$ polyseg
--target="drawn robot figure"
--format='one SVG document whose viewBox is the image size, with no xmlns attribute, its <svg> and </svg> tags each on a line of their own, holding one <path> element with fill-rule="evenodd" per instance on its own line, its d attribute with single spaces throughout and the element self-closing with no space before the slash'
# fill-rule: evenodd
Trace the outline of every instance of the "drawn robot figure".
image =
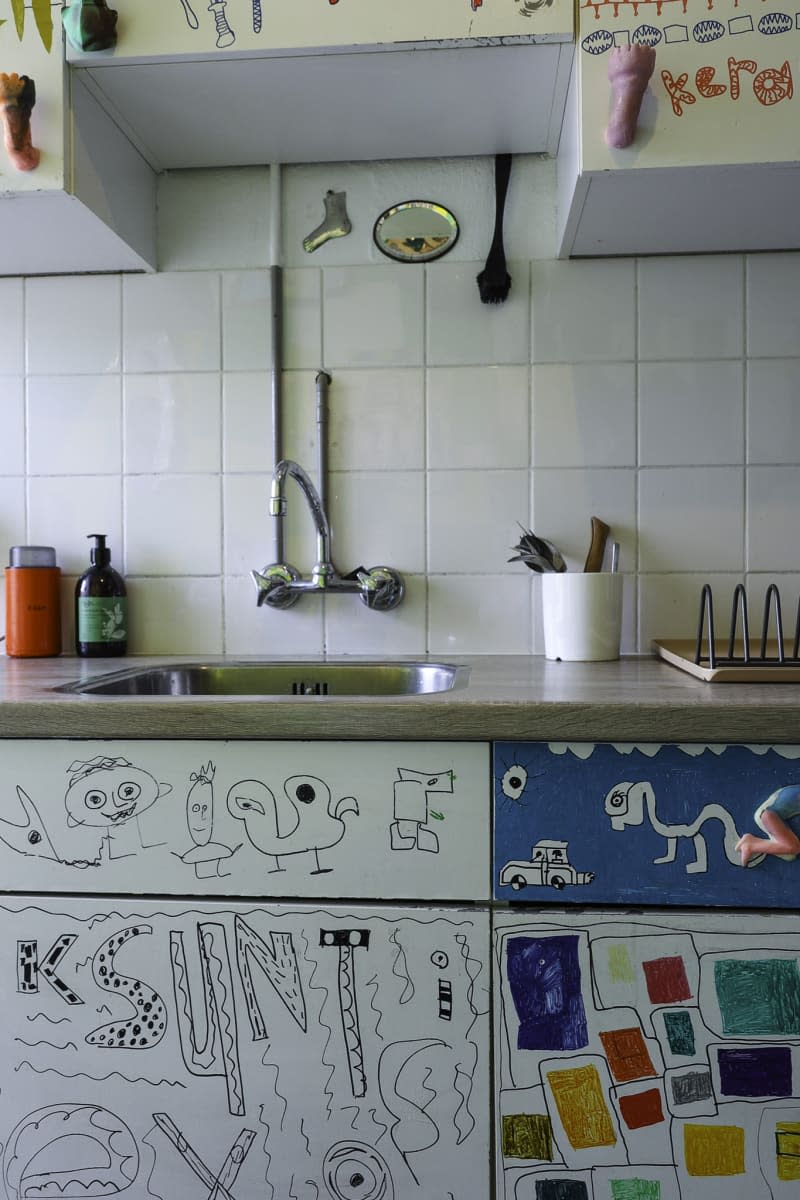
<svg viewBox="0 0 800 1200">
<path fill-rule="evenodd" d="M 444 815 L 429 808 L 429 799 L 432 794 L 452 794 L 454 790 L 454 772 L 450 770 L 431 775 L 412 769 L 398 768 L 398 779 L 393 783 L 394 801 L 394 819 L 390 826 L 390 844 L 392 850 L 409 850 L 414 848 L 433 853 L 439 853 L 439 838 L 428 823 L 430 817 L 441 821 Z"/>
<path fill-rule="evenodd" d="M 171 791 L 171 785 L 157 782 L 149 772 L 135 766 L 125 759 L 98 756 L 87 761 L 74 761 L 68 769 L 71 775 L 65 798 L 68 825 L 98 828 L 105 831 L 101 840 L 107 842 L 109 859 L 125 857 L 145 847 L 138 824 L 138 818 L 160 798 Z M 135 838 L 120 836 L 121 831 L 129 832 L 133 824 L 136 831 Z"/>
<path fill-rule="evenodd" d="M 755 855 L 774 855 L 786 861 L 792 861 L 800 855 L 800 840 L 788 823 L 794 818 L 800 817 L 800 784 L 782 786 L 772 793 L 755 812 L 753 821 L 767 834 L 766 838 L 747 833 L 740 838 L 736 847 L 741 856 L 742 865 L 747 866 Z"/>
</svg>

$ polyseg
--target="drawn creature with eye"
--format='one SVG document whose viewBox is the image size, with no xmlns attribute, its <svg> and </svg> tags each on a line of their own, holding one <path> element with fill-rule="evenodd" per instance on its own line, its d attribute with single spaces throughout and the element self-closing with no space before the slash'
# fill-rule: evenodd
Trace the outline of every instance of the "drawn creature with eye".
<svg viewBox="0 0 800 1200">
<path fill-rule="evenodd" d="M 149 772 L 132 764 L 127 759 L 98 756 L 90 760 L 73 762 L 68 769 L 71 775 L 65 798 L 68 826 L 88 826 L 105 830 L 109 858 L 123 857 L 144 846 L 137 819 L 162 796 L 171 791 L 171 785 L 158 782 Z M 136 838 L 122 839 L 117 831 L 133 822 L 136 826 Z"/>
</svg>

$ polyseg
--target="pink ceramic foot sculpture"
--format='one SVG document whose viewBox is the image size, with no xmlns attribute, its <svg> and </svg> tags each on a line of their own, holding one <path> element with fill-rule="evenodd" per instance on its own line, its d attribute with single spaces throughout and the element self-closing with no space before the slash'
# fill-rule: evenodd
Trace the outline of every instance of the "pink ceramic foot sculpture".
<svg viewBox="0 0 800 1200">
<path fill-rule="evenodd" d="M 0 115 L 3 121 L 5 147 L 12 165 L 19 171 L 31 171 L 38 166 L 40 159 L 40 151 L 33 146 L 30 125 L 31 112 L 36 102 L 35 84 L 33 80 L 24 75 L 0 73 Z"/>
<path fill-rule="evenodd" d="M 656 57 L 655 50 L 651 47 L 635 44 L 616 47 L 611 50 L 608 68 L 608 76 L 612 91 L 613 105 L 606 133 L 606 143 L 614 148 L 624 148 L 630 145 L 634 138 L 642 100 L 655 66 Z"/>
</svg>

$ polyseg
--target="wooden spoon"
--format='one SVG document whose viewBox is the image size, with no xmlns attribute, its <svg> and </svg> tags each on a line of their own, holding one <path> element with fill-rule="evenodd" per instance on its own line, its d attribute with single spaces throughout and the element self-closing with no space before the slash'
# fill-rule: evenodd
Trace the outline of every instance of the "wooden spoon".
<svg viewBox="0 0 800 1200">
<path fill-rule="evenodd" d="M 597 572 L 601 570 L 606 544 L 610 531 L 610 526 L 594 515 L 591 519 L 591 541 L 584 567 L 584 572 Z"/>
</svg>

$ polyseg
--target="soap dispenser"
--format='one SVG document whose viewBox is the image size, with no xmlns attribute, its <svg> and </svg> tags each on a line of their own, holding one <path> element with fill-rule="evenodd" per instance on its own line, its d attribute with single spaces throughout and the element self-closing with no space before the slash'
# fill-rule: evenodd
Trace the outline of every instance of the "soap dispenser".
<svg viewBox="0 0 800 1200">
<path fill-rule="evenodd" d="M 127 650 L 127 603 L 125 582 L 120 574 L 110 566 L 111 554 L 106 546 L 106 534 L 90 534 L 95 543 L 90 553 L 91 565 L 77 581 L 75 592 L 75 623 L 76 653 L 82 657 L 123 656 Z"/>
</svg>

